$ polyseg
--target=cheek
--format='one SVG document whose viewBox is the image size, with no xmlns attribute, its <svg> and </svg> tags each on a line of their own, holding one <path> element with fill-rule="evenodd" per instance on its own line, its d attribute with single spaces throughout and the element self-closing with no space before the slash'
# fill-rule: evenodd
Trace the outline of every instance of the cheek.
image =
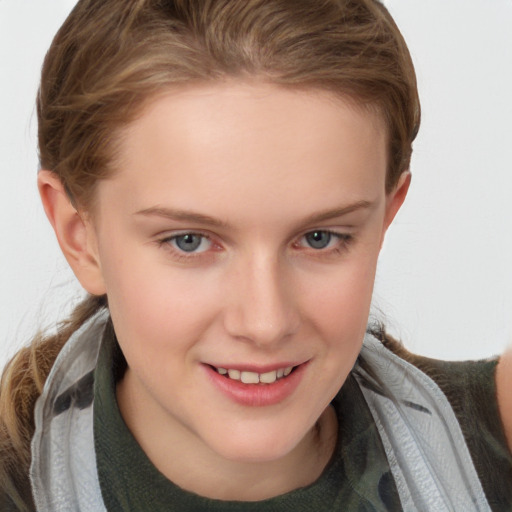
<svg viewBox="0 0 512 512">
<path fill-rule="evenodd" d="M 376 257 L 369 255 L 361 255 L 339 265 L 337 269 L 332 269 L 329 273 L 317 280 L 315 286 L 304 287 L 300 295 L 307 298 L 308 303 L 306 307 L 317 325 L 323 330 L 335 336 L 352 336 L 358 333 L 364 333 L 366 329 L 373 291 L 376 263 Z"/>
<path fill-rule="evenodd" d="M 110 310 L 120 342 L 125 345 L 143 343 L 146 351 L 169 350 L 170 342 L 174 345 L 185 344 L 194 339 L 215 314 L 218 287 L 212 286 L 207 277 L 179 270 L 147 256 L 147 247 L 140 250 L 134 249 L 126 256 L 120 257 L 116 250 L 104 255 L 102 264 Z"/>
<path fill-rule="evenodd" d="M 360 261 L 355 264 L 347 265 L 332 275 L 331 279 L 318 288 L 317 293 L 310 295 L 310 318 L 311 324 L 322 340 L 323 346 L 322 373 L 324 377 L 320 379 L 327 389 L 326 396 L 334 397 L 352 368 L 359 353 L 366 333 L 373 289 L 374 267 L 371 261 Z"/>
</svg>

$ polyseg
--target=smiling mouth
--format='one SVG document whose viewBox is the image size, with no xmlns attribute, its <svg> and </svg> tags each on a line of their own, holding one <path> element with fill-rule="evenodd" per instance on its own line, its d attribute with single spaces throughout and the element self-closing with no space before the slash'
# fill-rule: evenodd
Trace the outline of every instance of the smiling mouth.
<svg viewBox="0 0 512 512">
<path fill-rule="evenodd" d="M 250 371 L 243 371 L 235 369 L 219 368 L 212 366 L 212 369 L 226 378 L 246 384 L 272 384 L 279 380 L 283 379 L 290 375 L 297 367 L 291 366 L 263 373 L 258 373 Z"/>
</svg>

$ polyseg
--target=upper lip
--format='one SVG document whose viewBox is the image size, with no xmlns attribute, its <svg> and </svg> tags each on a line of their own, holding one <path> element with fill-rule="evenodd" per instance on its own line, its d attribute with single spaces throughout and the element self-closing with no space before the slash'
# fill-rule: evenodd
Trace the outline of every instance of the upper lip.
<svg viewBox="0 0 512 512">
<path fill-rule="evenodd" d="M 279 370 L 280 369 L 284 369 L 290 367 L 294 367 L 298 366 L 307 362 L 306 360 L 302 362 L 283 362 L 261 365 L 238 363 L 227 363 L 217 364 L 207 363 L 211 366 L 217 368 L 229 369 L 243 371 L 247 371 L 256 373 L 261 374 Z"/>
</svg>

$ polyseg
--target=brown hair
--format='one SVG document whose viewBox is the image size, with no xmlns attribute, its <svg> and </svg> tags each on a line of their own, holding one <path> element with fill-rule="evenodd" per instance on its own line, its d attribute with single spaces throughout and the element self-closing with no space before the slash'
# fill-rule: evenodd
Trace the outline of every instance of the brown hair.
<svg viewBox="0 0 512 512">
<path fill-rule="evenodd" d="M 419 126 L 420 112 L 414 69 L 405 42 L 385 7 L 376 0 L 80 0 L 55 37 L 44 63 L 37 104 L 41 166 L 54 172 L 61 180 L 77 208 L 93 208 L 95 184 L 115 171 L 116 146 L 121 129 L 137 117 L 148 100 L 172 86 L 240 77 L 246 79 L 255 78 L 283 86 L 325 90 L 377 109 L 386 121 L 389 138 L 386 190 L 390 192 L 403 171 L 408 170 L 414 140 Z M 90 298 L 56 337 L 36 340 L 31 347 L 21 351 L 8 366 L 3 376 L 0 403 L 0 447 L 2 454 L 0 473 L 16 458 L 21 477 L 26 476 L 30 458 L 28 444 L 33 432 L 32 409 L 56 354 L 74 329 L 97 309 L 105 305 L 105 300 Z M 13 457 L 3 457 L 7 445 Z"/>
</svg>

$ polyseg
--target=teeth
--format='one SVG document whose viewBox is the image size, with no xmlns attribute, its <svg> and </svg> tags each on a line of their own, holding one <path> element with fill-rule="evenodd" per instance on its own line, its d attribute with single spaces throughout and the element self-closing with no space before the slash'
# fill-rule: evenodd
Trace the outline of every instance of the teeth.
<svg viewBox="0 0 512 512">
<path fill-rule="evenodd" d="M 240 381 L 246 384 L 256 384 L 260 383 L 267 384 L 272 384 L 277 380 L 287 376 L 293 371 L 293 366 L 282 368 L 277 370 L 259 374 L 255 372 L 247 371 L 241 371 L 233 369 L 217 368 L 216 369 L 219 374 L 228 376 L 230 379 Z"/>
<path fill-rule="evenodd" d="M 259 378 L 259 382 L 263 383 L 270 384 L 276 381 L 277 379 L 277 371 L 272 371 L 266 373 L 260 374 Z"/>
<path fill-rule="evenodd" d="M 237 370 L 230 369 L 228 372 L 229 378 L 233 379 L 234 380 L 240 380 L 241 374 L 241 372 Z"/>
<path fill-rule="evenodd" d="M 241 374 L 241 381 L 246 384 L 256 384 L 260 382 L 258 373 L 246 371 L 242 371 Z"/>
</svg>

